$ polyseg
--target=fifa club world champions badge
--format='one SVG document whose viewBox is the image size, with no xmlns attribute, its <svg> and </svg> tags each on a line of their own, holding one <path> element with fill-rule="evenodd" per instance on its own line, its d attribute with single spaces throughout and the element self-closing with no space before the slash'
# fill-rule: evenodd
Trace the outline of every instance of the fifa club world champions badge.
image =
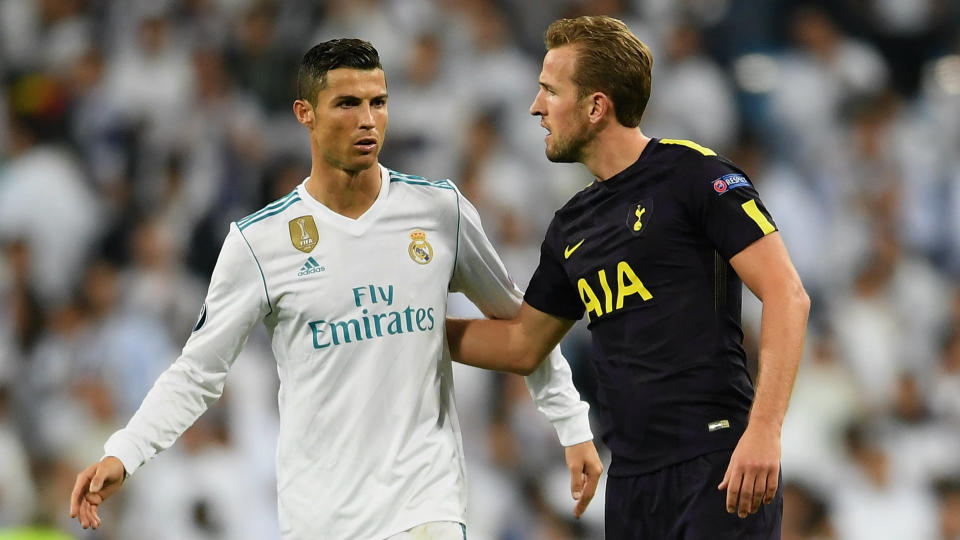
<svg viewBox="0 0 960 540">
<path fill-rule="evenodd" d="M 428 264 L 433 258 L 433 249 L 430 243 L 426 239 L 426 233 L 421 230 L 417 229 L 410 233 L 411 242 L 408 247 L 408 252 L 411 258 L 416 262 L 420 264 Z"/>
<path fill-rule="evenodd" d="M 319 237 L 316 224 L 312 216 L 311 215 L 301 216 L 289 221 L 289 229 L 291 242 L 295 248 L 305 253 L 309 253 L 316 247 Z"/>
</svg>

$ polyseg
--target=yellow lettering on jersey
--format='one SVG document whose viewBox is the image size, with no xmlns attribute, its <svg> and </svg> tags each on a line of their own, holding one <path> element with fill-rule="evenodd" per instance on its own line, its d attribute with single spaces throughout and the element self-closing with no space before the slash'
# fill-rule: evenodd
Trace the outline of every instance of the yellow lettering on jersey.
<svg viewBox="0 0 960 540">
<path fill-rule="evenodd" d="M 613 302 L 612 293 L 609 285 L 607 281 L 605 270 L 601 269 L 598 273 L 598 277 L 600 281 L 600 283 L 605 295 L 605 312 L 610 313 L 613 309 Z"/>
<path fill-rule="evenodd" d="M 591 321 L 601 316 L 623 308 L 626 297 L 637 294 L 645 301 L 651 300 L 653 296 L 626 261 L 621 261 L 617 263 L 616 301 L 614 306 L 614 296 L 607 278 L 605 269 L 597 270 L 597 279 L 604 294 L 603 304 L 585 278 L 580 278 L 577 283 L 579 294 Z"/>
<path fill-rule="evenodd" d="M 617 268 L 618 287 L 617 294 L 616 309 L 622 309 L 624 302 L 624 298 L 633 294 L 640 294 L 641 298 L 645 301 L 652 299 L 652 295 L 637 276 L 633 270 L 626 261 L 619 261 Z"/>
<path fill-rule="evenodd" d="M 758 226 L 761 230 L 764 236 L 776 230 L 775 228 L 763 214 L 758 207 L 755 199 L 751 199 L 741 205 L 745 212 Z"/>
<path fill-rule="evenodd" d="M 690 148 L 699 152 L 705 156 L 716 156 L 717 154 L 712 150 L 689 140 L 671 139 L 660 139 L 659 142 L 663 144 L 672 144 L 681 145 Z"/>
<path fill-rule="evenodd" d="M 595 313 L 595 317 L 603 316 L 603 311 L 599 300 L 585 279 L 581 278 L 578 281 L 578 288 L 582 301 L 592 321 L 594 316 L 590 314 Z"/>
</svg>

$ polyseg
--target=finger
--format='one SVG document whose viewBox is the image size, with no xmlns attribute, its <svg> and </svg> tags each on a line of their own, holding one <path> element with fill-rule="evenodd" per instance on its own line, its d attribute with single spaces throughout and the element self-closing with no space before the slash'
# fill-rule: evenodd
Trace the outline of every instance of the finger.
<svg viewBox="0 0 960 540">
<path fill-rule="evenodd" d="M 80 504 L 77 517 L 81 525 L 85 529 L 90 526 L 89 502 L 84 501 Z"/>
<path fill-rule="evenodd" d="M 729 477 L 725 477 L 721 485 L 725 485 L 727 491 L 726 500 L 726 509 L 728 513 L 735 513 L 740 491 L 743 477 L 742 473 L 737 466 L 731 465 L 728 471 Z"/>
<path fill-rule="evenodd" d="M 571 493 L 574 500 L 580 499 L 582 495 L 584 482 L 585 480 L 582 468 L 578 467 L 571 467 L 570 471 L 571 475 Z"/>
<path fill-rule="evenodd" d="M 102 503 L 104 499 L 103 495 L 99 493 L 88 493 L 84 496 L 84 500 L 93 505 L 98 505 Z"/>
<path fill-rule="evenodd" d="M 74 487 L 71 494 L 70 509 L 70 517 L 77 517 L 83 495 L 86 493 L 90 478 L 88 474 L 91 469 L 88 468 L 77 475 Z"/>
<path fill-rule="evenodd" d="M 588 471 L 585 476 L 585 480 L 581 497 L 579 497 L 578 502 L 574 510 L 575 517 L 579 518 L 583 514 L 595 495 L 601 473 L 600 471 Z"/>
<path fill-rule="evenodd" d="M 738 513 L 739 518 L 743 518 L 749 515 L 751 504 L 753 499 L 754 487 L 756 480 L 756 473 L 752 470 L 747 470 L 744 475 L 739 496 Z"/>
<path fill-rule="evenodd" d="M 101 525 L 101 520 L 98 515 L 98 505 L 90 505 L 91 511 L 91 515 L 93 519 L 93 528 L 96 529 Z"/>
<path fill-rule="evenodd" d="M 718 485 L 718 490 L 722 491 L 727 488 L 733 468 L 729 464 L 723 476 L 722 482 Z"/>
<path fill-rule="evenodd" d="M 97 528 L 99 519 L 96 513 L 96 507 L 85 501 L 82 505 L 82 513 L 84 518 L 85 519 L 81 522 L 85 524 L 85 528 L 89 527 L 92 528 Z"/>
<path fill-rule="evenodd" d="M 766 482 L 766 488 L 764 496 L 764 504 L 770 504 L 774 499 L 778 490 L 779 480 L 779 466 L 777 469 L 769 473 Z"/>
<path fill-rule="evenodd" d="M 767 474 L 760 473 L 755 479 L 753 494 L 751 498 L 749 513 L 754 514 L 760 509 L 763 498 L 766 491 L 767 478 L 768 478 Z"/>
</svg>

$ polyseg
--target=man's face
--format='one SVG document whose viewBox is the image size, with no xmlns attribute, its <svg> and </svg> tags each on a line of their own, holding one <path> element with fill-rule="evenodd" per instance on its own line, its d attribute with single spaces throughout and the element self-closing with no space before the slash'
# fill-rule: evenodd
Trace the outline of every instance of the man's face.
<svg viewBox="0 0 960 540">
<path fill-rule="evenodd" d="M 586 100 L 578 98 L 578 89 L 573 80 L 577 52 L 575 47 L 570 44 L 556 48 L 550 49 L 546 54 L 539 80 L 540 89 L 530 109 L 530 114 L 541 117 L 541 125 L 549 131 L 545 138 L 547 159 L 556 162 L 573 162 L 582 161 L 585 146 L 593 139 L 595 130 L 587 119 Z"/>
<path fill-rule="evenodd" d="M 384 72 L 380 69 L 366 70 L 347 68 L 337 68 L 326 73 L 326 85 L 318 94 L 313 123 L 310 127 L 311 137 L 327 163 L 334 168 L 354 173 L 367 169 L 375 164 L 382 145 L 388 118 L 386 85 Z"/>
</svg>

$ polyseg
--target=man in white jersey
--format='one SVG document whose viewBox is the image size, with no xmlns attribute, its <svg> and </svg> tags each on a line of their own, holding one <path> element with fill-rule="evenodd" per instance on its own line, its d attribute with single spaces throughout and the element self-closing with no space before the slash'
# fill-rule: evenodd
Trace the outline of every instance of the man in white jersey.
<svg viewBox="0 0 960 540">
<path fill-rule="evenodd" d="M 157 381 L 130 422 L 106 441 L 104 458 L 78 475 L 71 499 L 71 513 L 84 527 L 101 525 L 96 507 L 120 487 L 125 477 L 172 443 L 221 395 L 226 375 L 255 323 L 262 321 L 270 334 L 280 380 L 279 404 L 281 424 L 277 453 L 279 517 L 283 539 L 379 540 L 415 534 L 444 540 L 465 539 L 465 476 L 462 444 L 454 401 L 450 354 L 444 336 L 447 290 L 463 292 L 491 317 L 512 317 L 523 300 L 481 229 L 477 212 L 449 181 L 435 182 L 389 170 L 377 162 L 388 117 L 386 84 L 377 51 L 365 41 L 347 39 L 325 42 L 308 51 L 301 64 L 294 113 L 311 135 L 312 175 L 287 196 L 230 225 L 200 317 L 179 358 Z M 525 379 L 536 404 L 553 424 L 565 448 L 578 517 L 592 498 L 602 466 L 592 442 L 585 403 L 580 401 L 565 360 L 556 349 L 542 368 Z"/>
</svg>

